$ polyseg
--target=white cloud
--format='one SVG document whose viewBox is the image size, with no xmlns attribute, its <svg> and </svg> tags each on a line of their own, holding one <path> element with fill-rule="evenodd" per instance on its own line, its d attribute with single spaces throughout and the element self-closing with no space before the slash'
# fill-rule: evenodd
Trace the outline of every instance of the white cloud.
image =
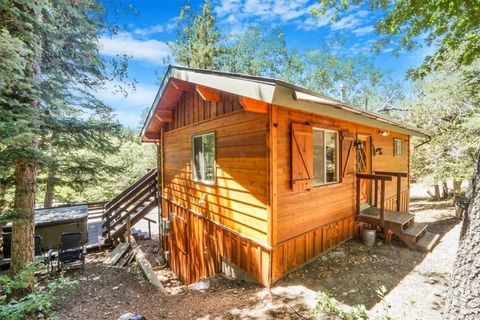
<svg viewBox="0 0 480 320">
<path fill-rule="evenodd" d="M 360 10 L 355 12 L 354 12 L 344 17 L 332 24 L 331 28 L 334 30 L 352 29 L 356 27 L 362 23 L 364 19 L 368 14 L 368 11 L 364 10 Z"/>
<path fill-rule="evenodd" d="M 112 37 L 102 36 L 100 39 L 101 53 L 108 56 L 124 55 L 125 54 L 132 57 L 132 59 L 147 61 L 154 64 L 162 64 L 166 58 L 170 55 L 171 51 L 167 44 L 164 42 L 152 39 L 150 40 L 142 40 L 136 39 L 129 33 L 121 33 Z"/>
<path fill-rule="evenodd" d="M 363 27 L 358 28 L 354 30 L 353 29 L 353 33 L 357 36 L 362 36 L 370 33 L 374 31 L 376 29 L 372 26 L 365 26 Z"/>
<path fill-rule="evenodd" d="M 331 20 L 334 14 L 334 10 L 330 9 L 331 10 L 327 10 L 326 14 L 318 17 L 310 16 L 300 23 L 298 23 L 297 27 L 298 29 L 308 31 L 321 28 L 330 24 L 331 24 Z"/>
<path fill-rule="evenodd" d="M 277 21 L 284 22 L 298 20 L 302 18 L 309 17 L 312 9 L 318 6 L 317 0 L 247 0 L 243 1 L 237 0 L 217 0 L 215 4 L 215 11 L 221 23 L 232 24 L 247 20 Z"/>
<path fill-rule="evenodd" d="M 147 36 L 155 34 L 169 32 L 175 29 L 178 17 L 174 17 L 169 19 L 167 23 L 164 23 L 155 25 L 145 28 L 136 28 L 133 32 L 133 34 L 141 36 Z"/>
<path fill-rule="evenodd" d="M 145 84 L 136 84 L 136 90 L 132 91 L 127 89 L 128 94 L 126 97 L 122 94 L 118 92 L 118 86 L 122 86 L 119 82 L 113 81 L 108 83 L 107 83 L 105 87 L 96 93 L 97 97 L 113 108 L 120 123 L 128 127 L 137 127 L 139 124 L 140 118 L 144 109 L 150 106 L 153 102 L 157 93 L 158 87 L 153 85 Z"/>
<path fill-rule="evenodd" d="M 241 5 L 241 1 L 239 0 L 219 0 L 221 1 L 217 1 L 218 5 L 215 6 L 215 13 L 216 13 L 218 17 L 221 17 L 231 14 L 235 12 L 239 9 Z"/>
</svg>

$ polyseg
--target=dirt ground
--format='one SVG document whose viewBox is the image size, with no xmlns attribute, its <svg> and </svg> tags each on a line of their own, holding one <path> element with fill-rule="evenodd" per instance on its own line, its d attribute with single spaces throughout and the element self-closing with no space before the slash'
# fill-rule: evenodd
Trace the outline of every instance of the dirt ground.
<svg viewBox="0 0 480 320">
<path fill-rule="evenodd" d="M 411 202 L 411 212 L 416 214 L 415 221 L 430 223 L 429 231 L 438 233 L 443 237 L 431 254 L 425 254 L 409 250 L 399 241 L 393 241 L 392 245 L 384 245 L 380 240 L 373 248 L 368 248 L 355 239 L 347 242 L 323 255 L 309 264 L 285 277 L 269 290 L 254 284 L 229 280 L 218 276 L 211 279 L 207 289 L 201 290 L 194 286 L 182 286 L 171 271 L 159 268 L 154 256 L 149 258 L 161 278 L 169 294 L 162 293 L 148 284 L 137 267 L 121 268 L 105 267 L 102 262 L 107 252 L 89 254 L 85 272 L 71 270 L 65 275 L 79 281 L 72 294 L 60 301 L 55 314 L 62 319 L 116 319 L 126 312 L 138 312 L 151 319 L 311 319 L 311 310 L 316 304 L 316 295 L 319 290 L 326 292 L 347 307 L 362 303 L 373 318 L 387 314 L 396 319 L 440 319 L 448 284 L 448 275 L 452 267 L 458 242 L 460 223 L 454 217 L 453 209 L 448 202 L 432 202 L 417 199 Z M 385 297 L 381 300 L 376 292 L 382 286 L 386 287 Z M 151 243 L 142 243 L 145 250 L 152 251 L 154 247 Z"/>
</svg>

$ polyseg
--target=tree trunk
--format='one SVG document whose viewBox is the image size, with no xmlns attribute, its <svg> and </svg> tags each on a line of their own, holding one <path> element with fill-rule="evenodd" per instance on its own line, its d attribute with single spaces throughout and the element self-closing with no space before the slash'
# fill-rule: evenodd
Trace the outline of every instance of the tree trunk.
<svg viewBox="0 0 480 320">
<path fill-rule="evenodd" d="M 440 200 L 440 187 L 438 183 L 434 185 L 434 200 L 436 201 Z"/>
<path fill-rule="evenodd" d="M 444 200 L 448 199 L 448 185 L 446 181 L 442 181 L 442 199 Z"/>
<path fill-rule="evenodd" d="M 18 273 L 23 268 L 34 259 L 34 217 L 35 197 L 36 175 L 36 165 L 32 162 L 22 160 L 17 163 L 15 172 L 16 180 L 16 185 L 14 207 L 15 210 L 21 213 L 21 218 L 13 220 L 12 229 L 12 245 L 11 270 L 14 275 Z"/>
<path fill-rule="evenodd" d="M 43 206 L 46 208 L 52 207 L 53 203 L 55 187 L 56 174 L 56 170 L 53 168 L 48 168 L 47 180 L 46 184 L 46 188 Z"/>
<path fill-rule="evenodd" d="M 454 195 L 454 199 L 458 199 L 457 198 L 461 192 L 461 190 L 462 180 L 455 180 L 454 178 L 453 183 Z"/>
<path fill-rule="evenodd" d="M 464 218 L 461 231 L 459 245 L 453 270 L 451 275 L 449 291 L 446 302 L 444 317 L 445 320 L 461 319 L 480 319 L 480 216 L 480 155 L 479 157 L 475 177 L 472 188 L 472 193 L 464 214 Z"/>
</svg>

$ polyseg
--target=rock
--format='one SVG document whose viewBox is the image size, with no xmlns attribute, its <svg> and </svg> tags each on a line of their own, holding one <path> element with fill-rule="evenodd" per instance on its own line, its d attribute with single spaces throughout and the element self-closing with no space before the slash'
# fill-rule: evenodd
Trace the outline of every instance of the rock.
<svg viewBox="0 0 480 320">
<path fill-rule="evenodd" d="M 146 318 L 142 315 L 140 313 L 134 312 L 136 313 L 127 313 L 122 315 L 117 319 L 120 320 L 146 320 Z"/>
</svg>

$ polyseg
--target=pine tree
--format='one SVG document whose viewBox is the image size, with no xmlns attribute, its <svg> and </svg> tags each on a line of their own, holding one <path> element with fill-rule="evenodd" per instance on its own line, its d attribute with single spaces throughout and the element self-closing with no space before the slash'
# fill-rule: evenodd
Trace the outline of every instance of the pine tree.
<svg viewBox="0 0 480 320">
<path fill-rule="evenodd" d="M 56 157 L 46 152 L 49 144 L 57 144 L 68 137 L 77 142 L 83 139 L 86 144 L 99 139 L 103 132 L 98 129 L 102 127 L 112 127 L 112 110 L 95 97 L 95 90 L 100 88 L 108 81 L 114 78 L 123 81 L 127 65 L 124 59 L 109 61 L 102 60 L 99 53 L 99 37 L 101 32 L 108 33 L 114 30 L 107 25 L 105 9 L 94 0 L 80 1 L 32 1 L 8 0 L 0 2 L 1 37 L 0 44 L 0 121 L 0 167 L 12 169 L 15 179 L 15 193 L 13 203 L 3 208 L 3 212 L 12 213 L 18 217 L 13 221 L 12 236 L 12 270 L 15 274 L 33 259 L 34 211 L 37 170 L 39 165 L 44 166 L 55 162 Z M 68 142 L 64 144 L 68 150 Z"/>
<path fill-rule="evenodd" d="M 215 69 L 217 65 L 217 60 L 222 54 L 224 50 L 220 42 L 221 36 L 216 24 L 216 20 L 213 14 L 210 0 L 205 0 L 202 6 L 202 13 L 198 14 L 193 11 L 189 1 L 181 9 L 179 17 L 177 21 L 177 39 L 174 43 L 170 44 L 175 61 L 184 66 L 196 68 Z"/>
</svg>

